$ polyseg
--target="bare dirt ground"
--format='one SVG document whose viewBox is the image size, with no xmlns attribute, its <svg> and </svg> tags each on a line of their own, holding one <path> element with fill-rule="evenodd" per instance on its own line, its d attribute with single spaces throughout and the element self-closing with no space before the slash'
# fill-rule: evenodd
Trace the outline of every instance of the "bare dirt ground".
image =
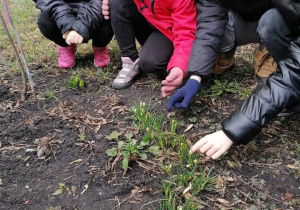
<svg viewBox="0 0 300 210">
<path fill-rule="evenodd" d="M 57 53 L 53 44 L 49 49 L 56 53 L 53 58 L 46 55 L 40 55 L 29 60 L 35 83 L 36 97 L 29 93 L 26 102 L 20 102 L 20 91 L 11 87 L 11 79 L 6 75 L 1 76 L 0 85 L 0 209 L 104 209 L 164 209 L 159 201 L 166 197 L 162 189 L 162 180 L 167 179 L 167 175 L 159 164 L 162 156 L 149 155 L 146 161 L 141 160 L 129 163 L 129 168 L 124 175 L 121 160 L 114 162 L 114 158 L 109 157 L 106 153 L 114 144 L 106 138 L 114 131 L 122 135 L 130 131 L 138 141 L 143 137 L 133 126 L 132 113 L 128 110 L 134 105 L 144 101 L 154 107 L 153 111 L 167 116 L 166 105 L 168 100 L 160 97 L 160 79 L 153 75 L 146 75 L 135 82 L 133 86 L 125 90 L 117 91 L 111 88 L 111 82 L 116 75 L 120 66 L 118 55 L 111 48 L 112 64 L 107 68 L 98 70 L 91 65 L 93 57 L 90 50 L 85 54 L 77 56 L 77 65 L 71 70 L 61 70 L 56 67 Z M 208 160 L 202 157 L 198 164 L 213 171 L 215 181 L 210 191 L 203 190 L 197 197 L 205 204 L 200 208 L 209 209 L 300 209 L 300 127 L 299 114 L 288 117 L 278 118 L 269 123 L 255 140 L 246 146 L 233 147 L 224 157 L 217 161 Z M 187 110 L 175 110 L 171 114 L 182 122 L 176 132 L 185 134 L 191 143 L 205 135 L 219 129 L 221 121 L 239 106 L 249 93 L 257 84 L 253 72 L 252 54 L 254 46 L 250 45 L 238 49 L 235 68 L 218 78 L 222 86 L 217 85 L 213 79 L 205 82 L 201 91 Z M 85 87 L 70 88 L 68 82 L 74 76 L 74 72 L 78 73 L 85 83 Z M 1 53 L 14 62 L 5 39 L 1 39 Z M 28 57 L 34 54 L 31 50 L 27 50 Z M 39 35 L 35 42 L 44 39 Z M 23 35 L 30 32 L 22 31 Z"/>
</svg>

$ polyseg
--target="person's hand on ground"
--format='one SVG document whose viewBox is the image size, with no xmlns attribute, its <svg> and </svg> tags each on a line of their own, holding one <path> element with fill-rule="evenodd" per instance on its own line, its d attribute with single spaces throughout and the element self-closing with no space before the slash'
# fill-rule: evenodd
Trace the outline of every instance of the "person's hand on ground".
<svg viewBox="0 0 300 210">
<path fill-rule="evenodd" d="M 110 0 L 103 0 L 102 7 L 102 13 L 105 19 L 108 20 L 109 18 L 109 4 Z"/>
<path fill-rule="evenodd" d="M 211 134 L 207 135 L 201 139 L 191 147 L 190 152 L 190 154 L 197 152 L 199 152 L 205 154 L 213 159 L 216 159 L 223 155 L 232 145 L 233 143 L 222 130 Z"/>
<path fill-rule="evenodd" d="M 184 74 L 182 69 L 178 67 L 173 67 L 170 71 L 169 75 L 167 76 L 165 80 L 162 81 L 162 83 L 163 87 L 161 88 L 162 96 L 162 97 L 166 97 L 172 93 L 182 82 Z"/>
<path fill-rule="evenodd" d="M 79 34 L 75 31 L 70 31 L 67 35 L 65 39 L 65 40 L 68 45 L 72 45 L 73 44 L 78 45 L 82 44 L 84 38 Z"/>
<path fill-rule="evenodd" d="M 199 90 L 201 86 L 201 84 L 198 80 L 194 79 L 190 78 L 183 87 L 178 90 L 177 91 L 174 95 L 171 96 L 168 102 L 167 109 L 167 111 L 171 111 L 173 107 L 178 108 L 187 108 L 191 100 L 195 97 Z"/>
</svg>

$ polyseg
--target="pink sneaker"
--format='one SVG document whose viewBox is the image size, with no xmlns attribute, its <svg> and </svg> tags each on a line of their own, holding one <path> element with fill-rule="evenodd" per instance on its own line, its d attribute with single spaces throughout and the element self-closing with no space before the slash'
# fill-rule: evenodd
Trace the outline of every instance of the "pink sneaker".
<svg viewBox="0 0 300 210">
<path fill-rule="evenodd" d="M 108 51 L 108 46 L 102 47 L 97 47 L 93 46 L 94 56 L 94 65 L 97 67 L 103 67 L 107 66 L 110 61 L 110 57 Z"/>
<path fill-rule="evenodd" d="M 59 45 L 57 46 L 60 54 L 58 61 L 59 67 L 62 68 L 70 68 L 74 66 L 75 64 L 75 54 L 77 46 L 76 45 L 72 45 L 65 47 L 59 46 Z"/>
</svg>

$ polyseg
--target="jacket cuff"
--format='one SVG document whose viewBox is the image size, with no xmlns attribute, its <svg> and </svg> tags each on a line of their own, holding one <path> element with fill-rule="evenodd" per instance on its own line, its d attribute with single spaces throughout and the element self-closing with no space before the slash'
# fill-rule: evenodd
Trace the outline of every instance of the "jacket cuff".
<svg viewBox="0 0 300 210">
<path fill-rule="evenodd" d="M 222 129 L 225 134 L 236 144 L 246 144 L 252 140 L 260 131 L 261 130 L 259 126 L 258 126 L 241 112 L 240 111 L 236 111 L 227 118 L 222 122 Z"/>
<path fill-rule="evenodd" d="M 79 34 L 85 39 L 83 40 L 87 42 L 90 38 L 90 33 L 88 29 L 84 24 L 82 21 L 78 20 L 74 21 L 74 22 L 72 26 L 72 29 L 79 33 Z"/>
</svg>

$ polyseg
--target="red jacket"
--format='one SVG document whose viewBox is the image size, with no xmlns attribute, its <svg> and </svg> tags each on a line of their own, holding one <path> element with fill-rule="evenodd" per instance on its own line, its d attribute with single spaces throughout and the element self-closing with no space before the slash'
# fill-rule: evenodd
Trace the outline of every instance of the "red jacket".
<svg viewBox="0 0 300 210">
<path fill-rule="evenodd" d="M 159 30 L 170 39 L 173 43 L 174 47 L 174 51 L 167 68 L 169 70 L 174 67 L 180 67 L 184 72 L 184 76 L 187 67 L 190 53 L 193 41 L 195 39 L 196 21 L 196 8 L 194 0 L 134 0 L 134 1 L 142 15 L 146 18 L 146 20 Z"/>
</svg>

